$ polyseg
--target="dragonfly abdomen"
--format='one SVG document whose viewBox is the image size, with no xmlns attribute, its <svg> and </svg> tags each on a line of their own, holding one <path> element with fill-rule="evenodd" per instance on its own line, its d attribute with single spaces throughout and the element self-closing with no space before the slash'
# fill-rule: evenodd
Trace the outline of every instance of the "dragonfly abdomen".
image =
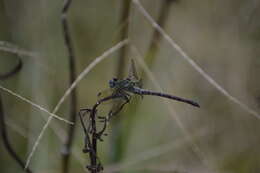
<svg viewBox="0 0 260 173">
<path fill-rule="evenodd" d="M 137 94 L 142 95 L 149 95 L 162 97 L 178 101 L 182 102 L 198 107 L 200 107 L 199 104 L 191 100 L 186 99 L 175 96 L 168 94 L 157 92 L 146 90 L 137 88 L 136 87 L 134 92 Z"/>
</svg>

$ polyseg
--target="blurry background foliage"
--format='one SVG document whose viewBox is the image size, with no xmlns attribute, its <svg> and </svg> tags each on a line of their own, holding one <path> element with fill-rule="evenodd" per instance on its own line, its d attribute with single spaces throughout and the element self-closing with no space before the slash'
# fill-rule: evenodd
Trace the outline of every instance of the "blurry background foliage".
<svg viewBox="0 0 260 173">
<path fill-rule="evenodd" d="M 116 130 L 120 138 L 118 142 L 111 140 L 113 128 L 113 122 L 107 131 L 109 135 L 103 143 L 99 143 L 99 154 L 106 170 L 112 170 L 118 165 L 120 172 L 167 172 L 208 173 L 212 172 L 249 173 L 260 173 L 260 152 L 259 148 L 260 138 L 260 119 L 256 118 L 228 99 L 211 85 L 185 61 L 181 58 L 179 53 L 170 46 L 164 39 L 155 43 L 158 51 L 153 63 L 149 66 L 163 89 L 169 93 L 176 95 L 194 99 L 201 104 L 201 108 L 197 109 L 185 104 L 170 102 L 171 106 L 175 111 L 192 140 L 186 140 L 185 136 L 164 103 L 161 98 L 147 96 L 136 105 L 133 101 L 114 121 L 120 120 Z M 256 111 L 260 113 L 260 82 L 259 78 L 260 70 L 260 0 L 195 0 L 179 0 L 169 4 L 169 9 L 164 26 L 164 30 L 215 80 L 232 95 Z M 41 0 L 1 0 L 0 5 L 0 40 L 10 42 L 24 49 L 37 53 L 37 57 L 22 56 L 24 66 L 19 74 L 5 81 L 0 81 L 1 85 L 19 94 L 48 109 L 52 110 L 60 98 L 68 87 L 68 59 L 61 28 L 60 13 L 63 1 Z M 74 0 L 68 14 L 68 19 L 73 46 L 75 50 L 77 75 L 95 58 L 119 41 L 121 32 L 124 25 L 120 20 L 124 0 Z M 3 99 L 10 141 L 22 159 L 26 159 L 48 116 L 13 96 L 0 90 Z M 77 87 L 78 101 L 77 109 L 92 106 L 97 99 L 96 95 L 99 91 L 108 87 L 107 81 L 116 75 L 117 67 L 117 62 L 120 58 L 117 51 L 93 69 L 80 83 Z M 61 172 L 61 141 L 49 127 L 44 135 L 30 165 L 31 169 L 35 172 L 43 173 Z M 154 30 L 151 25 L 133 3 L 131 3 L 127 21 L 128 33 L 131 43 L 136 46 L 143 56 L 147 54 Z M 78 154 L 71 157 L 70 172 L 84 172 L 84 167 L 89 161 L 86 155 L 80 152 L 83 146 L 83 134 L 82 129 L 77 122 L 75 137 L 73 143 L 73 152 Z M 22 172 L 21 168 L 13 161 L 0 142 L 0 172 Z M 157 20 L 166 1 L 162 0 L 142 0 L 141 2 L 147 11 Z M 1 50 L 0 55 L 0 72 L 4 73 L 16 63 L 16 56 Z M 57 114 L 68 119 L 69 103 L 67 99 Z M 54 119 L 50 125 L 67 129 L 67 124 Z M 146 76 L 143 83 L 145 88 L 156 89 Z M 128 51 L 124 58 L 129 59 L 132 55 Z"/>
</svg>

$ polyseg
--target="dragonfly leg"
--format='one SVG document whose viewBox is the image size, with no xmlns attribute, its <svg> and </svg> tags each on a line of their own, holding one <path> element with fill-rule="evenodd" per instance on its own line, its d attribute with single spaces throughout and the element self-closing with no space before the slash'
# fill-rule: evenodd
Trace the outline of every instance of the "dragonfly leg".
<svg viewBox="0 0 260 173">
<path fill-rule="evenodd" d="M 139 94 L 137 95 L 141 97 L 142 100 L 144 97 L 142 94 Z"/>
<path fill-rule="evenodd" d="M 128 93 L 122 90 L 118 92 L 120 93 L 120 94 L 123 99 L 128 103 L 130 101 L 131 95 Z"/>
<path fill-rule="evenodd" d="M 116 98 L 121 98 L 123 101 L 117 109 L 113 110 L 113 108 L 109 111 L 108 116 L 108 120 L 109 122 L 110 118 L 119 113 L 123 108 L 125 104 L 129 103 L 131 96 L 131 95 L 123 91 L 121 91 L 117 93 L 119 95 L 117 95 L 118 97 Z"/>
</svg>

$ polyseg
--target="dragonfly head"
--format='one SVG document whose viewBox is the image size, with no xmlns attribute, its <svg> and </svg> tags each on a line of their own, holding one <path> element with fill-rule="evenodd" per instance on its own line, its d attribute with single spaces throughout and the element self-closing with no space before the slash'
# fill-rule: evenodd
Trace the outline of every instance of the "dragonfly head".
<svg viewBox="0 0 260 173">
<path fill-rule="evenodd" d="M 111 79 L 113 80 L 109 80 L 109 84 L 110 88 L 114 88 L 116 86 L 116 82 L 119 80 L 116 78 Z"/>
</svg>

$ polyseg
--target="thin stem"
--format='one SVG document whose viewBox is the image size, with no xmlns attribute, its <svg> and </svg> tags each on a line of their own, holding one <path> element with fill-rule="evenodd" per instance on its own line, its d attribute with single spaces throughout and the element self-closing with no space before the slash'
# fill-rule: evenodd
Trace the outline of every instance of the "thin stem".
<svg viewBox="0 0 260 173">
<path fill-rule="evenodd" d="M 10 155 L 20 166 L 24 171 L 28 173 L 32 173 L 32 171 L 28 168 L 24 169 L 25 167 L 25 162 L 23 161 L 22 160 L 17 154 L 14 150 L 10 143 L 8 138 L 8 134 L 6 129 L 5 120 L 4 110 L 1 96 L 0 94 L 0 125 L 1 135 L 4 146 Z"/>
<path fill-rule="evenodd" d="M 61 14 L 61 18 L 63 33 L 64 38 L 65 42 L 65 46 L 66 46 L 68 51 L 69 65 L 69 70 L 70 68 L 69 75 L 69 81 L 70 85 L 72 85 L 76 78 L 75 58 L 74 51 L 71 40 L 68 24 L 67 19 L 67 13 L 71 4 L 72 0 L 64 0 L 64 3 L 63 8 Z M 63 173 L 67 173 L 69 170 L 69 161 L 71 152 L 71 148 L 74 136 L 75 129 L 75 125 L 73 126 L 69 126 L 68 135 L 66 140 L 64 146 L 62 154 L 63 159 L 62 160 L 62 171 Z M 75 124 L 76 122 L 76 110 L 77 100 L 76 89 L 75 89 L 71 92 L 70 103 L 71 107 L 70 112 L 70 116 L 69 120 Z"/>
<path fill-rule="evenodd" d="M 35 56 L 39 55 L 34 52 L 29 51 L 19 47 L 13 44 L 6 41 L 0 41 L 0 51 L 2 51 L 17 55 L 18 56 L 37 57 Z"/>
<path fill-rule="evenodd" d="M 97 118 L 101 118 L 104 123 L 104 124 L 103 128 L 99 131 L 97 131 L 97 122 L 96 120 L 97 116 L 98 106 L 102 104 L 104 102 L 117 98 L 122 97 L 120 96 L 112 95 L 101 99 L 96 102 L 92 109 L 83 109 L 79 112 L 80 120 L 82 126 L 85 134 L 85 146 L 83 150 L 84 153 L 88 153 L 90 158 L 90 165 L 87 166 L 87 169 L 92 173 L 97 173 L 103 170 L 103 168 L 97 155 L 97 144 L 98 140 L 103 141 L 102 138 L 101 138 L 105 131 L 107 126 L 107 123 L 111 117 L 112 116 L 116 114 L 121 110 L 122 110 L 123 106 L 119 107 L 121 108 L 115 112 L 111 113 L 111 110 L 109 113 L 107 117 L 99 117 Z M 86 114 L 84 113 L 90 113 L 88 121 L 90 122 L 89 126 L 86 127 L 82 117 L 83 116 Z M 81 113 L 84 112 L 83 115 Z"/>
<path fill-rule="evenodd" d="M 24 169 L 25 167 L 25 162 L 23 161 L 22 160 L 14 150 L 10 143 L 8 138 L 8 134 L 6 128 L 5 120 L 4 109 L 2 101 L 2 98 L 0 94 L 0 127 L 1 135 L 4 146 L 10 155 L 20 166 L 24 171 L 28 173 L 32 173 L 32 171 L 28 168 Z M 1 75 L 0 78 L 2 80 L 8 79 L 10 77 L 14 75 L 20 71 L 22 67 L 22 61 L 19 57 L 19 61 L 17 65 L 11 70 L 5 74 Z"/>
<path fill-rule="evenodd" d="M 160 43 L 162 39 L 162 37 L 160 33 L 156 30 L 154 30 L 152 36 L 151 43 L 150 41 L 149 47 L 144 57 L 144 60 L 149 67 L 153 66 L 153 64 L 157 56 L 159 48 Z M 171 7 L 171 4 L 177 0 L 164 0 L 161 7 L 159 16 L 157 21 L 159 25 L 163 28 L 164 28 L 169 16 Z M 126 129 L 128 129 L 126 132 L 125 136 L 129 136 L 132 130 L 133 124 L 136 117 L 136 111 L 137 111 L 141 101 L 139 98 L 137 101 L 129 106 L 132 108 L 128 109 L 132 112 L 130 112 L 131 116 L 129 116 L 127 122 L 128 122 L 127 125 Z M 140 76 L 143 82 L 148 77 L 142 68 L 140 71 L 139 77 Z"/>
<path fill-rule="evenodd" d="M 131 1 L 129 0 L 125 0 L 121 2 L 123 3 L 123 5 L 121 13 L 120 23 L 125 23 L 122 30 L 120 34 L 120 40 L 123 40 L 127 38 L 128 36 L 128 26 L 129 22 L 128 21 Z M 122 48 L 119 53 L 119 57 L 117 66 L 117 70 L 116 74 L 118 78 L 122 78 L 124 73 L 125 66 L 126 60 L 126 53 L 127 47 L 122 47 Z M 126 23 L 124 22 L 127 21 Z"/>
<path fill-rule="evenodd" d="M 119 131 L 119 127 L 120 125 L 119 123 L 120 119 L 116 119 L 116 120 L 112 122 L 114 128 L 112 129 L 110 145 L 110 154 L 108 154 L 112 157 L 109 159 L 113 162 L 115 162 L 121 159 L 122 155 L 123 145 L 123 136 L 121 131 Z M 129 20 L 130 8 L 131 0 L 126 0 L 122 1 L 122 6 L 121 11 L 120 22 L 121 24 L 127 21 L 125 25 L 123 27 L 120 34 L 120 40 L 126 39 L 128 37 L 129 25 L 128 18 Z M 125 68 L 126 64 L 127 56 L 126 58 L 127 51 L 127 47 L 124 47 L 120 50 L 117 65 L 117 69 L 116 74 L 117 78 L 123 78 Z"/>
<path fill-rule="evenodd" d="M 91 118 L 92 134 L 93 132 L 92 139 L 92 148 L 94 152 L 90 152 L 91 163 L 91 167 L 96 168 L 97 166 L 97 156 L 96 158 L 97 154 L 97 138 L 95 137 L 96 131 L 96 115 L 95 111 L 96 113 L 96 108 L 93 110 L 92 111 L 90 116 Z M 97 172 L 97 169 L 93 169 L 92 172 L 95 173 Z"/>
<path fill-rule="evenodd" d="M 18 62 L 16 66 L 8 72 L 4 74 L 0 74 L 0 80 L 4 80 L 12 76 L 21 70 L 23 63 L 22 65 L 22 61 L 20 57 L 18 57 Z"/>
<path fill-rule="evenodd" d="M 160 44 L 162 37 L 160 33 L 156 30 L 154 30 L 151 42 L 150 43 L 148 50 L 146 54 L 145 59 L 146 63 L 150 65 L 151 66 L 156 57 L 158 52 L 158 48 L 160 48 L 156 45 L 160 45 Z M 159 25 L 163 28 L 164 28 L 167 20 L 170 13 L 171 3 L 176 1 L 174 0 L 164 0 L 161 8 L 160 13 L 157 24 Z"/>
</svg>

